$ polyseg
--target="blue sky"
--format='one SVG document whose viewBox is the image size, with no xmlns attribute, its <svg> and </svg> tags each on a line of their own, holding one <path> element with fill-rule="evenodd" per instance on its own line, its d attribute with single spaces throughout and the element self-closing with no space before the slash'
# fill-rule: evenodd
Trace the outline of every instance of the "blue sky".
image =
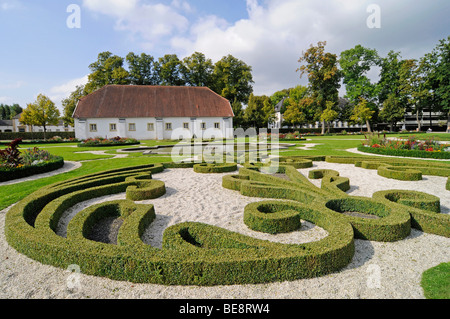
<svg viewBox="0 0 450 319">
<path fill-rule="evenodd" d="M 271 94 L 278 90 L 306 83 L 295 71 L 299 66 L 298 59 L 309 46 L 320 41 L 327 41 L 327 50 L 337 54 L 358 44 L 375 49 L 383 56 L 391 50 L 400 51 L 404 58 L 419 58 L 434 48 L 438 41 L 450 35 L 450 0 L 395 0 L 226 0 L 0 0 L 0 103 L 18 103 L 23 107 L 34 101 L 39 93 L 49 96 L 59 107 L 63 98 L 68 96 L 75 86 L 85 82 L 89 64 L 95 61 L 99 52 L 108 51 L 123 57 L 129 52 L 152 54 L 156 58 L 173 52 L 181 58 L 198 51 L 215 61 L 230 53 L 253 67 L 254 94 Z M 71 3 L 80 7 L 80 28 L 69 28 L 66 22 L 71 13 L 66 12 Z M 376 4 L 380 10 L 380 28 L 369 28 L 366 21 L 373 13 L 367 11 L 369 4 Z"/>
</svg>

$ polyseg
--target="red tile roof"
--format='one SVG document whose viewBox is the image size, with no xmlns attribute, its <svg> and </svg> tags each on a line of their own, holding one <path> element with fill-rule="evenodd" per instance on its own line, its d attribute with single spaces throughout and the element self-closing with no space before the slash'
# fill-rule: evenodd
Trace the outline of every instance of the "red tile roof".
<svg viewBox="0 0 450 319">
<path fill-rule="evenodd" d="M 229 101 L 206 87 L 147 86 L 129 85 L 108 85 L 82 98 L 79 102 L 73 114 L 73 118 L 127 118 L 150 117 L 233 117 L 234 115 Z"/>
</svg>

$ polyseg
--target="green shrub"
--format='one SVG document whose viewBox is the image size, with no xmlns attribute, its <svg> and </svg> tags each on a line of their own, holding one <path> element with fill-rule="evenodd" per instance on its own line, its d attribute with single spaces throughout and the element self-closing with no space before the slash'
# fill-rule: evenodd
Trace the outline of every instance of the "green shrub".
<svg viewBox="0 0 450 319">
<path fill-rule="evenodd" d="M 338 213 L 340 217 L 350 222 L 354 229 L 356 238 L 378 241 L 396 241 L 404 238 L 410 234 L 410 215 L 399 209 L 390 205 L 362 197 L 348 197 L 346 198 L 333 199 L 326 202 L 325 206 L 331 210 Z M 342 214 L 346 212 L 354 212 L 372 215 L 379 217 L 379 219 L 369 219 Z"/>
<path fill-rule="evenodd" d="M 373 198 L 390 206 L 392 206 L 402 210 L 410 214 L 412 227 L 421 231 L 446 237 L 450 237 L 450 215 L 437 213 L 436 214 L 437 208 L 430 210 L 429 207 L 438 206 L 435 202 L 435 197 L 425 193 L 412 191 L 392 190 L 388 190 L 373 193 Z M 421 209 L 417 207 L 424 207 L 428 209 Z M 399 202 L 402 197 L 404 200 Z"/>
<path fill-rule="evenodd" d="M 251 229 L 262 232 L 273 234 L 290 232 L 299 229 L 301 226 L 300 217 L 299 206 L 291 205 L 287 203 L 260 203 L 253 203 L 246 206 L 244 212 L 244 223 Z"/>
<path fill-rule="evenodd" d="M 157 180 L 153 180 L 150 176 L 145 176 L 137 177 L 130 177 L 126 178 L 126 182 L 127 181 L 135 183 L 135 185 L 129 186 L 126 190 L 126 198 L 135 201 L 139 201 L 157 198 L 164 195 L 166 192 L 165 183 L 161 181 Z"/>
<path fill-rule="evenodd" d="M 61 157 L 54 157 L 53 159 L 46 162 L 42 162 L 29 166 L 23 166 L 10 168 L 8 167 L 0 167 L 0 182 L 4 182 L 7 181 L 26 177 L 38 174 L 46 173 L 52 171 L 56 170 L 64 166 L 64 159 Z"/>
<path fill-rule="evenodd" d="M 422 180 L 422 172 L 421 172 L 417 170 L 399 167 L 396 167 L 382 165 L 378 167 L 377 171 L 378 175 L 388 178 L 399 180 L 408 181 L 415 181 Z"/>
<path fill-rule="evenodd" d="M 184 223 L 169 227 L 163 234 L 163 249 L 157 249 L 143 243 L 140 238 L 144 230 L 154 219 L 154 207 L 150 205 L 137 205 L 127 200 L 99 204 L 84 210 L 69 223 L 67 238 L 60 237 L 54 231 L 64 211 L 79 202 L 105 195 L 123 192 L 135 183 L 144 180 L 144 174 L 154 173 L 164 166 L 155 164 L 94 174 L 55 184 L 43 188 L 25 198 L 8 211 L 5 222 L 5 233 L 8 243 L 23 254 L 40 262 L 65 269 L 71 264 L 78 264 L 84 274 L 106 277 L 110 279 L 163 284 L 194 285 L 239 284 L 291 280 L 324 275 L 342 268 L 350 262 L 354 253 L 353 233 L 351 225 L 342 221 L 329 220 L 326 214 L 317 209 L 297 203 L 295 209 L 301 211 L 301 218 L 312 222 L 326 230 L 330 235 L 320 241 L 299 245 L 288 245 L 259 240 L 212 226 L 196 223 Z M 123 223 L 118 236 L 118 245 L 107 244 L 86 239 L 94 224 L 107 216 L 122 217 Z"/>
<path fill-rule="evenodd" d="M 359 146 L 357 149 L 362 152 L 368 153 L 385 155 L 392 156 L 410 157 L 423 158 L 446 159 L 450 159 L 450 152 L 433 151 L 415 150 L 393 149 L 375 148 L 371 147 Z"/>
<path fill-rule="evenodd" d="M 224 163 L 220 164 L 214 163 L 202 163 L 200 164 L 195 164 L 193 167 L 194 171 L 198 173 L 219 173 L 232 172 L 237 170 L 237 164 L 235 163 Z"/>
</svg>

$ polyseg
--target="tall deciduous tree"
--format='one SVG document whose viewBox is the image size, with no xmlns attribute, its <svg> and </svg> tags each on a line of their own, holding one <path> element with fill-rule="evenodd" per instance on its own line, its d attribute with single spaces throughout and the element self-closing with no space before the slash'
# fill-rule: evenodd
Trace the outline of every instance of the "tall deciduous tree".
<svg viewBox="0 0 450 319">
<path fill-rule="evenodd" d="M 205 55 L 199 52 L 195 52 L 190 56 L 183 59 L 184 67 L 183 72 L 184 70 L 183 76 L 186 84 L 191 86 L 212 87 L 213 85 L 213 79 L 214 65 L 211 59 L 207 59 Z"/>
<path fill-rule="evenodd" d="M 317 46 L 311 46 L 300 58 L 298 61 L 302 64 L 296 71 L 300 71 L 300 77 L 307 73 L 309 84 L 312 97 L 315 101 L 314 105 L 316 106 L 314 119 L 322 121 L 322 134 L 325 134 L 325 121 L 322 117 L 322 113 L 327 109 L 327 103 L 330 102 L 337 106 L 339 100 L 338 91 L 340 87 L 341 72 L 338 68 L 338 60 L 336 55 L 325 51 L 326 42 L 318 42 Z"/>
<path fill-rule="evenodd" d="M 47 126 L 52 125 L 57 125 L 59 121 L 60 113 L 54 103 L 46 96 L 42 94 L 39 94 L 35 102 L 28 104 L 26 109 L 22 113 L 20 120 L 21 123 L 28 125 L 42 126 L 44 130 L 44 140 L 46 135 Z"/>
<path fill-rule="evenodd" d="M 228 55 L 215 63 L 214 68 L 214 84 L 213 89 L 215 92 L 231 101 L 237 100 L 242 103 L 247 103 L 253 90 L 252 84 L 254 83 L 252 75 L 252 68 L 244 62 L 230 55 Z"/>
<path fill-rule="evenodd" d="M 161 56 L 155 64 L 156 73 L 158 76 L 158 81 L 160 85 L 167 86 L 181 86 L 186 84 L 183 78 L 184 70 L 184 66 L 182 62 L 176 54 L 167 54 L 162 57 Z"/>
<path fill-rule="evenodd" d="M 366 48 L 360 45 L 358 45 L 353 48 L 342 52 L 339 62 L 343 73 L 343 82 L 346 88 L 346 94 L 345 96 L 353 107 L 357 107 L 363 98 L 365 102 L 364 108 L 368 108 L 373 111 L 368 121 L 364 120 L 363 122 L 367 125 L 368 130 L 370 131 L 370 120 L 374 117 L 376 117 L 378 112 L 377 101 L 379 86 L 368 78 L 368 74 L 374 67 L 378 67 L 381 63 L 381 59 L 376 50 Z M 361 109 L 355 111 L 359 114 L 361 114 Z"/>
<path fill-rule="evenodd" d="M 366 99 L 362 97 L 360 97 L 360 99 L 353 109 L 352 114 L 350 117 L 350 120 L 355 122 L 361 124 L 365 123 L 367 127 L 368 132 L 372 132 L 371 131 L 370 121 L 375 111 L 368 107 L 368 103 Z"/>
<path fill-rule="evenodd" d="M 429 59 L 433 67 L 430 73 L 430 83 L 434 92 L 434 97 L 437 110 L 442 112 L 447 113 L 447 131 L 450 131 L 450 36 L 446 39 L 441 39 L 430 55 Z"/>
<path fill-rule="evenodd" d="M 393 131 L 395 126 L 397 122 L 403 118 L 406 110 L 399 99 L 394 93 L 390 93 L 383 103 L 383 106 L 380 112 L 381 118 L 390 124 L 390 131 Z"/>
<path fill-rule="evenodd" d="M 62 100 L 63 112 L 63 120 L 65 124 L 74 126 L 74 123 L 73 114 L 78 103 L 81 98 L 87 94 L 85 90 L 85 85 L 78 85 L 74 91 L 70 94 L 70 96 Z"/>
<path fill-rule="evenodd" d="M 133 52 L 127 53 L 126 59 L 128 66 L 129 80 L 130 84 L 137 85 L 156 85 L 157 83 L 154 66 L 154 60 L 153 56 L 143 53 L 141 55 L 137 55 Z"/>
<path fill-rule="evenodd" d="M 268 122 L 271 115 L 266 114 L 266 110 L 274 108 L 271 107 L 270 98 L 267 96 L 257 96 L 250 94 L 247 107 L 245 109 L 244 113 L 244 117 L 246 122 L 250 127 L 259 128 L 267 127 Z"/>
<path fill-rule="evenodd" d="M 97 61 L 89 65 L 91 72 L 88 77 L 88 82 L 86 85 L 86 91 L 90 93 L 106 85 L 113 84 L 129 84 L 129 75 L 127 71 L 123 68 L 124 59 L 116 55 L 113 55 L 110 51 L 99 53 Z"/>
</svg>

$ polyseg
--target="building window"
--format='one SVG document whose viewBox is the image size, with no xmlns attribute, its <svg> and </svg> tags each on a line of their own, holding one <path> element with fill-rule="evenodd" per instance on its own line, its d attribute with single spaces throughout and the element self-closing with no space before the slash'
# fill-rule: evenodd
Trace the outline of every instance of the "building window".
<svg viewBox="0 0 450 319">
<path fill-rule="evenodd" d="M 90 132 L 97 132 L 97 124 L 90 124 Z"/>
<path fill-rule="evenodd" d="M 154 131 L 154 123 L 148 123 L 147 126 L 147 130 L 150 131 Z"/>
<path fill-rule="evenodd" d="M 117 131 L 117 127 L 115 123 L 111 123 L 110 126 L 110 131 Z"/>
<path fill-rule="evenodd" d="M 183 123 L 183 128 L 185 129 L 189 129 L 189 123 Z"/>
<path fill-rule="evenodd" d="M 202 130 L 206 130 L 206 123 L 200 123 L 200 125 Z"/>
<path fill-rule="evenodd" d="M 218 123 L 214 123 L 214 128 L 216 129 L 220 129 L 220 123 L 216 122 Z"/>
<path fill-rule="evenodd" d="M 172 123 L 166 123 L 165 126 L 166 130 L 172 130 Z"/>
<path fill-rule="evenodd" d="M 136 124 L 134 123 L 129 123 L 129 127 L 128 125 L 129 129 L 129 131 L 136 131 Z"/>
</svg>

